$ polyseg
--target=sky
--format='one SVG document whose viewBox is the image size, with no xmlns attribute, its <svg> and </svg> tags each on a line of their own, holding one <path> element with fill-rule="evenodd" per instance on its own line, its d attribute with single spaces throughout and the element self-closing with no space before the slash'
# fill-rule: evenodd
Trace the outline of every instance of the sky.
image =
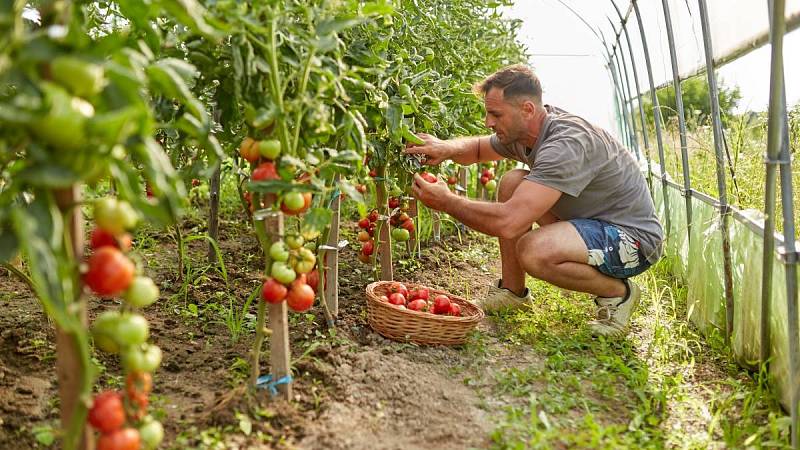
<svg viewBox="0 0 800 450">
<path fill-rule="evenodd" d="M 613 84 L 605 63 L 602 46 L 586 25 L 557 0 L 517 0 L 515 5 L 504 13 L 507 17 L 521 19 L 523 23 L 518 37 L 531 54 L 531 64 L 541 79 L 544 91 L 544 101 L 570 111 L 612 131 L 617 130 L 613 107 Z M 765 110 L 768 104 L 769 82 L 770 46 L 767 45 L 719 69 L 718 74 L 725 87 L 739 86 L 742 96 L 738 110 Z M 789 56 L 800 54 L 800 30 L 785 35 L 784 45 L 787 104 L 791 106 L 800 101 L 800 84 L 792 81 L 800 79 L 800 58 Z M 606 29 L 611 29 L 605 17 L 610 3 L 598 0 L 563 0 L 586 17 L 588 22 L 594 26 L 597 20 L 602 19 Z M 655 72 L 669 70 L 668 48 L 661 48 L 649 42 Z M 637 62 L 642 90 L 647 83 L 643 60 Z M 700 37 L 694 36 L 688 39 L 703 43 Z M 638 39 L 638 34 L 632 40 Z"/>
</svg>

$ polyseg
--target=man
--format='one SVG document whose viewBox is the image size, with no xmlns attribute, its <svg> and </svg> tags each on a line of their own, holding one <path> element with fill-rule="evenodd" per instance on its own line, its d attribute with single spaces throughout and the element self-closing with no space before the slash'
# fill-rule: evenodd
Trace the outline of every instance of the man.
<svg viewBox="0 0 800 450">
<path fill-rule="evenodd" d="M 476 92 L 484 98 L 486 112 L 485 125 L 495 132 L 490 136 L 461 138 L 444 141 L 430 135 L 420 134 L 426 144 L 406 147 L 406 153 L 426 155 L 428 164 L 437 165 L 447 158 L 464 165 L 507 158 L 526 163 L 531 170 L 514 169 L 503 176 L 498 186 L 498 203 L 474 201 L 451 193 L 444 182 L 429 183 L 416 174 L 412 189 L 415 196 L 428 207 L 448 213 L 473 229 L 499 238 L 503 277 L 490 290 L 482 305 L 487 310 L 509 307 L 521 307 L 532 300 L 524 282 L 526 273 L 565 289 L 590 293 L 596 296 L 597 318 L 588 324 L 595 335 L 616 335 L 624 333 L 640 298 L 640 289 L 628 278 L 646 271 L 660 257 L 663 234 L 644 178 L 631 154 L 607 132 L 572 114 L 543 103 L 541 84 L 533 72 L 525 66 L 515 65 L 498 71 L 476 86 Z"/>
</svg>

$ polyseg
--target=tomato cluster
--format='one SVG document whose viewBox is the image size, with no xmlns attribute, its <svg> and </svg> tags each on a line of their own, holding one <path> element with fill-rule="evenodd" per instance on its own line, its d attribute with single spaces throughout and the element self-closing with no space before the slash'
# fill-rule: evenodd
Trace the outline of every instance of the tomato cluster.
<svg viewBox="0 0 800 450">
<path fill-rule="evenodd" d="M 495 175 L 493 170 L 489 168 L 485 168 L 481 171 L 480 182 L 485 188 L 488 192 L 492 192 L 497 188 L 497 183 L 495 179 Z"/>
<path fill-rule="evenodd" d="M 97 450 L 124 450 L 155 449 L 163 439 L 164 433 L 162 424 L 149 416 L 144 416 L 143 409 L 147 403 L 147 399 L 152 385 L 149 373 L 132 378 L 130 375 L 126 381 L 126 397 L 116 391 L 106 391 L 96 395 L 88 412 L 88 423 L 100 433 L 97 443 Z"/>
<path fill-rule="evenodd" d="M 415 225 L 413 219 L 409 216 L 407 212 L 409 208 L 408 203 L 399 197 L 391 197 L 388 202 L 390 210 L 390 224 L 393 228 L 391 234 L 393 240 L 401 242 L 408 241 L 415 231 Z"/>
<path fill-rule="evenodd" d="M 443 294 L 436 295 L 431 300 L 429 288 L 421 287 L 410 290 L 402 283 L 398 282 L 394 282 L 389 285 L 388 294 L 380 297 L 381 301 L 397 306 L 398 308 L 421 312 L 428 312 L 439 315 L 461 316 L 461 307 L 447 296 Z"/>
<path fill-rule="evenodd" d="M 361 229 L 358 234 L 358 239 L 362 244 L 358 257 L 361 262 L 368 263 L 375 250 L 375 243 L 373 239 L 375 231 L 380 215 L 377 210 L 373 210 L 366 216 L 358 221 L 358 227 Z"/>
<path fill-rule="evenodd" d="M 270 275 L 265 281 L 262 287 L 262 299 L 268 303 L 276 304 L 285 300 L 290 308 L 297 312 L 304 312 L 312 307 L 319 283 L 319 273 L 315 268 L 317 261 L 315 253 L 316 245 L 312 242 L 306 242 L 301 234 L 289 234 L 284 238 L 273 243 L 269 249 L 269 254 L 272 261 L 270 269 Z"/>
</svg>

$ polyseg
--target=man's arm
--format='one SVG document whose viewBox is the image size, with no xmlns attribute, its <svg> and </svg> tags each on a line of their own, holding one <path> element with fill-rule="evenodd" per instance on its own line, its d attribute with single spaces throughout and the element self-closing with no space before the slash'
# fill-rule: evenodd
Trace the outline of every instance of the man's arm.
<svg viewBox="0 0 800 450">
<path fill-rule="evenodd" d="M 414 195 L 428 207 L 448 213 L 469 227 L 486 234 L 506 239 L 512 239 L 520 236 L 531 229 L 533 224 L 548 213 L 562 195 L 560 191 L 532 181 L 523 180 L 508 201 L 501 203 L 474 201 L 451 193 L 443 182 L 429 183 L 416 174 L 413 189 Z"/>
<path fill-rule="evenodd" d="M 430 135 L 423 133 L 417 134 L 426 144 L 420 145 L 408 144 L 405 152 L 408 154 L 423 154 L 427 156 L 427 164 L 432 165 L 437 165 L 443 161 L 449 159 L 461 165 L 468 165 L 480 162 L 499 160 L 504 158 L 496 153 L 492 147 L 489 140 L 489 136 L 454 138 L 456 139 L 442 140 Z"/>
</svg>

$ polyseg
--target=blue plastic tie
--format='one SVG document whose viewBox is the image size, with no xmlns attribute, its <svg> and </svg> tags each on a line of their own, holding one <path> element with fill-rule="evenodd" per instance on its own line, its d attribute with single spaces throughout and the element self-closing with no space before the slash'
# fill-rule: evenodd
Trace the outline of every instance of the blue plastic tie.
<svg viewBox="0 0 800 450">
<path fill-rule="evenodd" d="M 266 374 L 258 377 L 256 384 L 257 388 L 264 388 L 269 389 L 271 395 L 275 397 L 278 393 L 276 386 L 282 384 L 288 384 L 292 382 L 292 378 L 291 375 L 286 375 L 276 381 L 272 381 L 274 375 L 270 374 Z"/>
</svg>

